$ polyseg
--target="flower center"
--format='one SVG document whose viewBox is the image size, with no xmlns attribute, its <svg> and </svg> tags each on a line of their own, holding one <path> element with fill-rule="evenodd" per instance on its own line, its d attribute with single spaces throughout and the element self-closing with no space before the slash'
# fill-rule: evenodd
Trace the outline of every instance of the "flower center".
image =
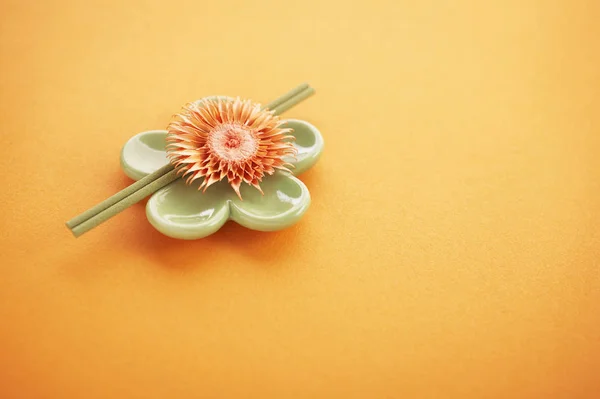
<svg viewBox="0 0 600 399">
<path fill-rule="evenodd" d="M 218 126 L 209 133 L 208 142 L 208 146 L 213 153 L 223 160 L 237 162 L 247 160 L 256 154 L 258 147 L 258 140 L 251 129 L 244 125 L 227 123 Z"/>
</svg>

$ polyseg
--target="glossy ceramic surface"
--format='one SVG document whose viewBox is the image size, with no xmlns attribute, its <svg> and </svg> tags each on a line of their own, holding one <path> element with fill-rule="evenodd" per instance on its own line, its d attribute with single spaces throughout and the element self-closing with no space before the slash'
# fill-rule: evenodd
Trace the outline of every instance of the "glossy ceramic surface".
<svg viewBox="0 0 600 399">
<path fill-rule="evenodd" d="M 165 145 L 166 130 L 153 130 L 138 134 L 127 141 L 121 152 L 121 166 L 127 176 L 135 180 L 138 180 L 160 168 L 169 162 L 166 156 Z"/>
<path fill-rule="evenodd" d="M 279 172 L 271 176 L 265 176 L 261 185 L 264 192 L 264 196 L 254 188 L 243 183 L 241 190 L 243 201 L 239 199 L 226 181 L 222 181 L 211 186 L 203 193 L 198 190 L 198 182 L 188 186 L 180 179 L 159 190 L 150 197 L 146 207 L 146 214 L 151 224 L 162 233 L 168 236 L 181 239 L 196 239 L 205 237 L 215 232 L 230 219 L 248 228 L 263 231 L 275 231 L 291 226 L 300 220 L 309 207 L 311 199 L 307 187 L 295 176 L 307 170 L 317 162 L 322 152 L 324 143 L 320 132 L 310 123 L 295 119 L 288 119 L 285 124 L 293 129 L 294 143 L 298 150 L 297 160 L 287 160 L 295 165 L 294 174 Z M 166 130 L 154 130 L 141 133 L 131 138 L 124 146 L 121 155 L 121 164 L 125 173 L 134 180 L 138 180 L 156 170 L 168 162 L 165 150 Z"/>
</svg>

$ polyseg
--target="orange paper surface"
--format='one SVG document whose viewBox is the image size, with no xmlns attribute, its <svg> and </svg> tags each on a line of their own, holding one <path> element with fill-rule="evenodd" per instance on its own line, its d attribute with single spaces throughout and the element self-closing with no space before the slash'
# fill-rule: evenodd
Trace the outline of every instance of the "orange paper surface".
<svg viewBox="0 0 600 399">
<path fill-rule="evenodd" d="M 0 398 L 87 398 L 600 398 L 600 116 L 599 2 L 591 0 L 419 1 L 402 0 L 269 2 L 143 1 L 2 1 L 0 5 L 1 218 L 0 227 Z M 319 164 L 302 177 L 313 195 L 313 204 L 301 223 L 286 231 L 259 234 L 231 224 L 207 239 L 189 243 L 160 236 L 148 223 L 141 203 L 76 240 L 63 223 L 130 183 L 119 168 L 119 151 L 127 139 L 140 131 L 163 128 L 185 102 L 212 94 L 237 95 L 266 103 L 305 80 L 317 88 L 317 95 L 285 114 L 314 123 L 324 134 L 327 148 Z"/>
</svg>

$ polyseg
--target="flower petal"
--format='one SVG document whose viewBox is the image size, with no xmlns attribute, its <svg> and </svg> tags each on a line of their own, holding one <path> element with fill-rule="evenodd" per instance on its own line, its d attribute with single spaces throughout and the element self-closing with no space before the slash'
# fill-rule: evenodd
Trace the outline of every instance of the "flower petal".
<svg viewBox="0 0 600 399">
<path fill-rule="evenodd" d="M 153 130 L 140 133 L 129 139 L 124 146 L 121 152 L 121 166 L 127 176 L 134 180 L 138 180 L 155 171 L 170 162 L 166 156 L 166 140 L 167 130 Z M 232 97 L 222 96 L 208 96 L 193 102 L 198 103 L 208 99 L 215 99 L 232 100 Z"/>
<path fill-rule="evenodd" d="M 289 134 L 295 137 L 294 145 L 298 151 L 296 158 L 286 157 L 285 160 L 296 167 L 291 171 L 297 176 L 312 167 L 318 160 L 324 148 L 324 141 L 321 134 L 317 128 L 306 121 L 294 119 L 287 119 L 285 124 L 281 124 L 281 128 L 291 128 L 294 130 Z"/>
<path fill-rule="evenodd" d="M 145 176 L 152 173 L 169 162 L 166 156 L 165 147 L 166 130 L 153 130 L 140 133 L 134 136 L 126 142 L 121 152 L 121 165 L 126 175 L 135 180 L 139 180 Z"/>
<path fill-rule="evenodd" d="M 220 95 L 213 95 L 211 96 L 207 96 L 197 100 L 193 101 L 194 104 L 200 104 L 204 101 L 209 100 L 216 101 L 220 100 L 225 101 L 233 101 L 234 99 L 233 97 Z"/>
<path fill-rule="evenodd" d="M 243 183 L 241 190 L 243 201 L 236 197 L 231 196 L 231 219 L 248 228 L 263 231 L 274 231 L 288 227 L 296 223 L 307 210 L 310 204 L 310 194 L 306 186 L 298 179 L 288 173 L 277 173 L 272 176 L 266 177 L 260 185 L 265 195 L 263 195 L 253 187 Z"/>
<path fill-rule="evenodd" d="M 160 232 L 171 237 L 181 239 L 196 239 L 205 237 L 219 230 L 229 218 L 229 207 L 227 199 L 231 194 L 231 187 L 225 182 L 221 182 L 212 186 L 203 193 L 198 190 L 198 182 L 187 186 L 183 179 L 179 179 L 153 194 L 146 205 L 146 215 L 151 224 Z"/>
</svg>

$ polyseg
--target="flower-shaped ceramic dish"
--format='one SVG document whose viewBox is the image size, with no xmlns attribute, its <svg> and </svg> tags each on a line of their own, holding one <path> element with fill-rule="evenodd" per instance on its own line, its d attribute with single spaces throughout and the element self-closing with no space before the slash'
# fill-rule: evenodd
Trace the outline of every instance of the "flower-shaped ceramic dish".
<svg viewBox="0 0 600 399">
<path fill-rule="evenodd" d="M 204 192 L 198 190 L 200 180 L 188 185 L 180 178 L 151 195 L 146 206 L 146 214 L 149 221 L 159 232 L 171 237 L 181 239 L 199 239 L 214 233 L 230 219 L 250 229 L 262 231 L 273 231 L 286 228 L 298 222 L 307 210 L 311 200 L 309 190 L 296 176 L 313 166 L 319 158 L 323 149 L 323 140 L 319 131 L 310 123 L 295 119 L 286 119 L 285 127 L 293 128 L 291 135 L 295 137 L 294 145 L 298 152 L 295 159 L 290 158 L 285 160 L 294 165 L 293 174 L 280 171 L 265 177 L 261 185 L 264 195 L 249 185 L 243 184 L 241 188 L 242 200 L 240 200 L 229 184 L 223 180 L 211 186 Z M 167 130 L 154 130 L 140 133 L 128 140 L 121 151 L 121 164 L 125 174 L 134 180 L 138 180 L 162 167 L 169 162 L 165 151 Z"/>
</svg>

